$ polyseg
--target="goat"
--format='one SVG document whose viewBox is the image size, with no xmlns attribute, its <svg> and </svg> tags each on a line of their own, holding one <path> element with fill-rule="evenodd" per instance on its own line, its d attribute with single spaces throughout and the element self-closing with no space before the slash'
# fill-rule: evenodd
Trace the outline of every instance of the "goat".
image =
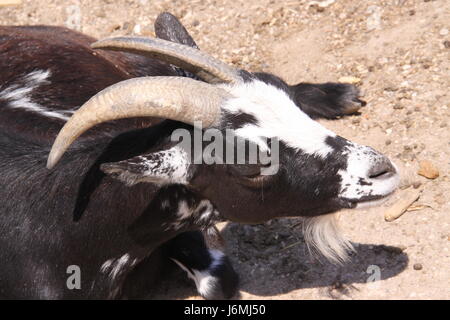
<svg viewBox="0 0 450 320">
<path fill-rule="evenodd" d="M 305 217 L 305 237 L 309 244 L 333 261 L 344 261 L 352 245 L 338 233 L 333 213 L 341 209 L 373 204 L 387 197 L 397 188 L 398 172 L 390 160 L 370 147 L 355 144 L 324 128 L 311 118 L 334 118 L 355 112 L 364 105 L 355 86 L 335 83 L 289 85 L 275 75 L 237 70 L 200 51 L 194 41 L 176 18 L 164 12 L 155 21 L 156 39 L 122 37 L 96 41 L 91 37 L 60 27 L 0 27 L 0 172 L 2 208 L 0 218 L 0 298 L 70 299 L 87 298 L 134 298 L 144 296 L 155 283 L 166 263 L 171 261 L 185 270 L 195 282 L 199 293 L 206 298 L 231 298 L 238 288 L 238 277 L 224 251 L 214 223 L 221 221 L 256 223 L 279 217 Z M 199 120 L 205 129 L 230 130 L 238 137 L 261 149 L 272 148 L 260 137 L 277 140 L 279 144 L 278 172 L 271 175 L 262 175 L 263 164 L 194 164 L 187 151 L 169 139 L 174 132 L 181 129 L 194 134 Z M 68 286 L 68 266 L 78 266 L 81 273 L 81 286 Z"/>
</svg>

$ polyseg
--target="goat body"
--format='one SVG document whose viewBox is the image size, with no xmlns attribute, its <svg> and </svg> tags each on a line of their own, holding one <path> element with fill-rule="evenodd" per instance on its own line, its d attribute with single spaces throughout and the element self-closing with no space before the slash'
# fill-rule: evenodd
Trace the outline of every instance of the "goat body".
<svg viewBox="0 0 450 320">
<path fill-rule="evenodd" d="M 124 186 L 115 169 L 129 175 L 126 159 L 154 159 L 155 151 L 171 149 L 170 135 L 177 129 L 193 130 L 191 126 L 180 122 L 148 117 L 117 120 L 100 124 L 77 140 L 53 170 L 46 169 L 46 161 L 54 138 L 74 112 L 96 93 L 114 84 L 131 78 L 149 76 L 184 76 L 196 78 L 193 74 L 162 61 L 135 54 L 91 49 L 90 45 L 95 39 L 64 28 L 38 26 L 34 27 L 0 27 L 0 150 L 0 262 L 0 298 L 56 299 L 141 297 L 170 259 L 183 268 L 196 282 L 199 292 L 206 298 L 231 297 L 237 289 L 237 275 L 218 245 L 218 235 L 213 223 L 225 219 L 241 222 L 259 222 L 281 216 L 321 216 L 344 207 L 355 207 L 360 199 L 352 199 L 352 195 L 379 197 L 372 189 L 364 194 L 363 184 L 350 188 L 353 183 L 351 174 L 346 175 L 352 149 L 360 160 L 369 157 L 368 152 L 331 133 L 324 144 L 330 151 L 322 158 L 290 145 L 295 138 L 288 130 L 272 130 L 286 141 L 281 144 L 282 166 L 280 173 L 270 181 L 265 199 L 260 198 L 259 187 L 234 181 L 251 181 L 240 167 L 198 166 L 187 184 L 173 182 L 165 184 L 141 183 Z M 273 74 L 242 72 L 247 87 L 231 87 L 227 90 L 246 101 L 256 101 L 263 88 L 269 88 L 275 103 L 284 99 L 301 110 L 300 118 L 313 132 L 317 126 L 307 116 L 332 118 L 347 114 L 363 105 L 354 86 L 342 84 L 299 84 L 291 87 Z M 224 123 L 236 131 L 246 125 L 253 126 L 256 133 L 268 132 L 272 119 L 251 112 L 233 113 L 237 106 L 226 105 Z M 163 38 L 196 47 L 195 42 L 172 16 L 163 15 L 157 22 L 157 33 Z M 69 286 L 70 266 L 79 266 L 82 287 Z M 340 184 L 346 177 L 349 181 L 345 191 Z M 380 164 L 381 156 L 375 153 L 371 155 Z M 391 170 L 388 163 L 377 172 Z M 319 242 L 319 249 L 325 253 L 329 250 Z M 313 230 L 310 237 L 321 240 Z M 337 197 L 340 192 L 348 198 Z"/>
</svg>

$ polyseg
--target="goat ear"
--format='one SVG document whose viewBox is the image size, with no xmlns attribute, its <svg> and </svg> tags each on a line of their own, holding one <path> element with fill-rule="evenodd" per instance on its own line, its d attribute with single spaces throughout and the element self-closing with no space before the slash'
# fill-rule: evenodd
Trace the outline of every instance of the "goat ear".
<svg viewBox="0 0 450 320">
<path fill-rule="evenodd" d="M 182 44 L 198 49 L 198 46 L 188 32 L 177 18 L 171 14 L 167 12 L 162 12 L 157 18 L 155 22 L 155 33 L 158 38 L 166 40 L 173 42 Z"/>
<path fill-rule="evenodd" d="M 142 155 L 118 162 L 104 163 L 99 167 L 103 172 L 123 182 L 129 186 L 142 182 L 147 182 L 162 185 L 175 183 L 186 184 L 190 176 L 190 163 L 188 155 L 181 147 L 176 146 L 169 149 L 152 153 Z"/>
<path fill-rule="evenodd" d="M 366 102 L 360 99 L 361 95 L 359 90 L 355 85 L 344 83 L 332 83 L 331 82 L 322 84 L 300 83 L 290 87 L 291 95 L 298 107 L 312 118 L 314 119 L 323 118 L 333 119 L 338 117 L 356 113 L 360 108 L 365 106 Z"/>
<path fill-rule="evenodd" d="M 187 46 L 199 49 L 199 48 L 193 39 L 185 28 L 177 18 L 170 13 L 166 12 L 162 12 L 157 18 L 154 25 L 155 29 L 155 33 L 158 38 L 176 43 L 183 44 Z M 192 78 L 192 79 L 201 80 L 200 78 L 189 72 L 174 65 L 171 66 L 177 74 L 178 76 Z"/>
</svg>

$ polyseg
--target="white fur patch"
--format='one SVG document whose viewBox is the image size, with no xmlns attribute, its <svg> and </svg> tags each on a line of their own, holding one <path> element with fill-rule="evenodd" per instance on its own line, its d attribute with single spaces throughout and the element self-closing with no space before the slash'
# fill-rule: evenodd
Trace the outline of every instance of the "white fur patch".
<svg viewBox="0 0 450 320">
<path fill-rule="evenodd" d="M 216 287 L 219 280 L 218 278 L 213 276 L 207 271 L 203 271 L 193 270 L 197 289 L 200 295 L 204 297 L 208 297 L 213 294 L 210 292 L 216 288 Z"/>
<path fill-rule="evenodd" d="M 340 264 L 348 260 L 348 252 L 354 250 L 352 244 L 346 239 L 342 235 L 339 228 L 335 214 L 328 214 L 305 219 L 303 225 L 303 232 L 306 243 L 311 253 L 316 252 L 320 253 L 329 260 L 335 263 L 339 263 Z"/>
<path fill-rule="evenodd" d="M 334 150 L 325 142 L 327 137 L 335 137 L 335 134 L 307 116 L 304 112 L 300 110 L 285 92 L 273 86 L 257 80 L 251 82 L 228 85 L 222 85 L 223 88 L 232 94 L 235 98 L 230 99 L 224 104 L 223 108 L 229 112 L 235 114 L 243 112 L 252 115 L 258 120 L 258 124 L 249 124 L 236 130 L 236 135 L 254 142 L 265 152 L 268 148 L 267 144 L 260 138 L 277 138 L 288 146 L 311 155 L 317 155 L 321 157 L 325 157 Z"/>
<path fill-rule="evenodd" d="M 201 200 L 199 204 L 197 206 L 196 211 L 200 210 L 201 209 L 205 211 L 198 217 L 198 220 L 199 222 L 206 221 L 210 220 L 212 214 L 216 214 L 217 216 L 217 210 L 216 212 L 212 204 L 209 200 Z"/>
<path fill-rule="evenodd" d="M 128 169 L 124 169 L 119 166 L 117 167 L 112 166 L 105 169 L 109 174 L 114 173 L 118 174 L 117 178 L 124 182 L 128 186 L 143 182 L 149 182 L 159 185 L 163 185 L 175 183 L 186 184 L 189 178 L 189 168 L 190 164 L 187 153 L 180 146 L 175 146 L 175 147 L 165 150 L 145 155 L 138 156 L 129 160 L 125 160 L 122 162 L 127 162 Z M 135 165 L 138 170 L 132 170 Z"/>
<path fill-rule="evenodd" d="M 209 269 L 213 269 L 222 263 L 222 261 L 225 256 L 223 252 L 219 250 L 215 249 L 209 249 L 210 256 L 213 261 L 209 268 Z"/>
<path fill-rule="evenodd" d="M 190 279 L 193 280 L 196 286 L 198 293 L 202 296 L 207 298 L 210 294 L 210 291 L 215 287 L 215 283 L 217 283 L 218 279 L 210 274 L 207 270 L 200 271 L 193 269 L 191 273 L 184 265 L 175 259 L 172 259 L 181 269 L 185 271 Z"/>
<path fill-rule="evenodd" d="M 32 101 L 30 95 L 33 90 L 42 85 L 50 83 L 47 79 L 51 76 L 50 70 L 37 70 L 25 75 L 22 80 L 25 84 L 22 86 L 15 84 L 10 86 L 0 92 L 0 98 L 8 101 L 7 106 L 14 109 L 21 109 L 42 115 L 46 117 L 56 118 L 67 121 L 73 112 L 72 110 L 66 110 L 56 111 L 47 109 L 39 104 Z"/>
<path fill-rule="evenodd" d="M 111 280 L 114 280 L 116 277 L 124 272 L 124 270 L 128 270 L 131 267 L 135 266 L 138 261 L 138 259 L 131 259 L 130 255 L 128 253 L 123 255 L 120 258 L 116 259 L 110 259 L 104 262 L 99 270 L 103 273 L 108 274 Z"/>
<path fill-rule="evenodd" d="M 188 179 L 188 169 L 190 165 L 186 151 L 180 147 L 176 146 L 170 149 L 158 152 L 150 158 L 143 156 L 138 157 L 142 160 L 141 164 L 145 164 L 147 166 L 147 170 L 141 174 L 140 180 L 144 182 L 146 181 L 154 183 L 164 184 L 177 183 L 186 184 Z M 158 158 L 156 162 L 154 158 Z"/>
<path fill-rule="evenodd" d="M 190 279 L 193 280 L 196 286 L 198 293 L 202 296 L 207 298 L 210 294 L 210 291 L 215 287 L 215 283 L 217 283 L 218 279 L 209 273 L 208 269 L 202 271 L 193 269 L 192 272 L 181 263 L 177 260 L 172 258 L 172 259 L 181 269 L 185 271 Z"/>
<path fill-rule="evenodd" d="M 208 200 L 202 200 L 193 208 L 189 207 L 188 203 L 184 200 L 179 200 L 176 215 L 177 213 L 177 220 L 173 222 L 164 222 L 162 225 L 165 231 L 174 230 L 178 230 L 182 228 L 188 223 L 202 224 L 206 226 L 210 225 L 219 215 L 218 211 L 213 207 L 212 203 Z M 202 212 L 200 215 L 200 210 Z"/>
<path fill-rule="evenodd" d="M 211 291 L 217 288 L 217 284 L 220 279 L 210 274 L 212 270 L 222 263 L 222 260 L 225 255 L 221 251 L 214 249 L 209 249 L 210 256 L 213 262 L 204 270 L 198 270 L 192 269 L 192 272 L 185 266 L 177 260 L 172 258 L 172 259 L 180 268 L 186 272 L 189 278 L 193 280 L 200 295 L 207 298 L 214 294 Z"/>
<path fill-rule="evenodd" d="M 393 192 L 397 188 L 399 181 L 399 175 L 395 174 L 385 179 L 369 179 L 368 174 L 377 161 L 380 161 L 383 156 L 375 151 L 370 147 L 358 145 L 351 143 L 343 153 L 348 156 L 347 169 L 345 170 L 339 170 L 338 173 L 342 178 L 340 196 L 347 199 L 359 199 L 366 196 L 386 196 Z"/>
<path fill-rule="evenodd" d="M 106 273 L 110 268 L 112 264 L 114 261 L 114 259 L 110 259 L 106 261 L 102 264 L 102 265 L 100 269 L 100 270 L 102 273 Z"/>
<path fill-rule="evenodd" d="M 191 210 L 186 202 L 187 201 L 182 200 L 178 203 L 178 207 L 177 216 L 178 216 L 181 221 L 190 217 L 192 213 L 192 210 Z"/>
</svg>

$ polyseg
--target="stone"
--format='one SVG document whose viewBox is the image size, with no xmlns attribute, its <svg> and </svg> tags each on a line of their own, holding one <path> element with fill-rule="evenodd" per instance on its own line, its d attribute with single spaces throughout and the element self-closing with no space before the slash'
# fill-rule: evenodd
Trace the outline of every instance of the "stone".
<svg viewBox="0 0 450 320">
<path fill-rule="evenodd" d="M 427 160 L 423 160 L 419 162 L 419 167 L 418 174 L 425 177 L 429 179 L 436 179 L 438 176 L 439 178 L 439 170 L 435 167 L 431 161 Z"/>
</svg>

